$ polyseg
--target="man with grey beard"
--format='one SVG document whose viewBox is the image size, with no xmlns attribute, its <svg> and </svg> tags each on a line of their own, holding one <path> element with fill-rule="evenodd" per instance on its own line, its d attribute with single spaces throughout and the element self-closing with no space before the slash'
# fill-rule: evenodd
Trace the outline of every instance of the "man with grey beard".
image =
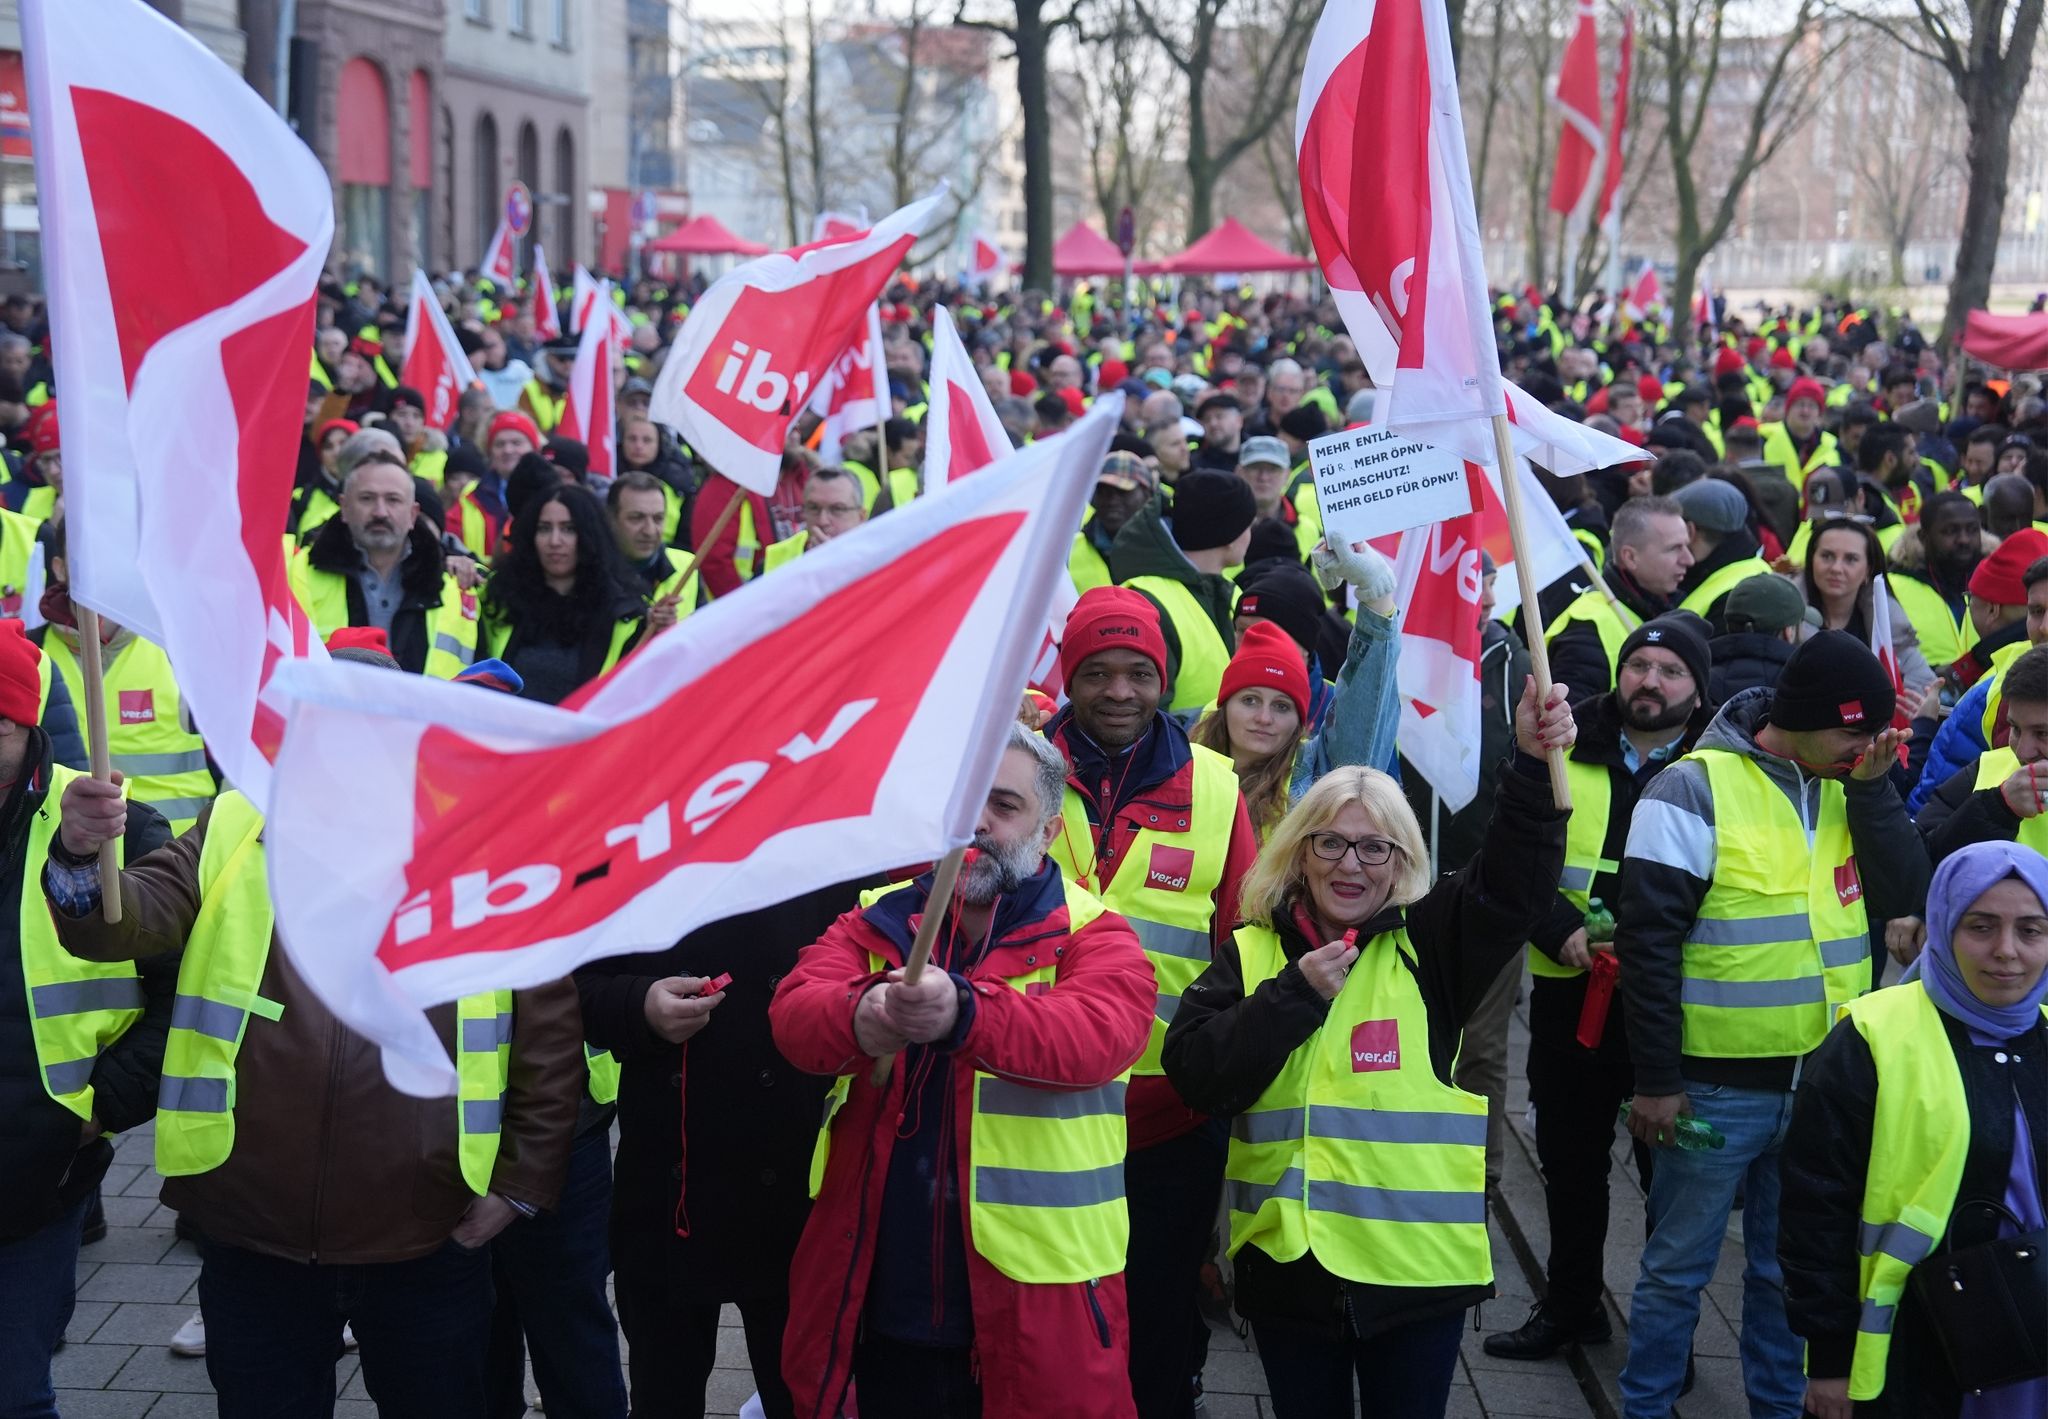
<svg viewBox="0 0 2048 1419">
<path fill-rule="evenodd" d="M 1130 925 L 1064 877 L 1045 851 L 1061 830 L 1066 761 L 1051 743 L 1013 723 L 950 903 L 931 903 L 932 875 L 863 895 L 861 909 L 841 917 L 784 980 L 769 1012 L 777 1046 L 799 1069 L 837 1077 L 812 1178 L 816 1199 L 791 1269 L 791 1308 L 782 1367 L 800 1416 L 834 1416 L 852 1380 L 864 1415 L 983 1419 L 1055 1413 L 1090 1419 L 1131 1419 L 1123 1266 L 1129 1229 L 1123 1189 L 1125 1079 L 1150 1037 L 1155 979 Z M 913 984 L 901 969 L 924 916 L 943 911 L 928 966 Z"/>
</svg>

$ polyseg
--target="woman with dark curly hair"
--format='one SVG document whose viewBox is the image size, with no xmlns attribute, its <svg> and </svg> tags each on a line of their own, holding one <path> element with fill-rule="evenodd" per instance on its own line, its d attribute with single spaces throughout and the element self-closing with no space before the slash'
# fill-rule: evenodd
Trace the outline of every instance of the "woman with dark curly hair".
<svg viewBox="0 0 2048 1419">
<path fill-rule="evenodd" d="M 487 652 L 511 665 L 524 680 L 523 696 L 555 705 L 614 666 L 637 643 L 644 630 L 646 605 L 623 563 L 599 501 L 585 489 L 567 484 L 539 491 L 522 503 L 512 523 L 507 548 L 495 560 L 483 603 L 483 639 Z"/>
</svg>

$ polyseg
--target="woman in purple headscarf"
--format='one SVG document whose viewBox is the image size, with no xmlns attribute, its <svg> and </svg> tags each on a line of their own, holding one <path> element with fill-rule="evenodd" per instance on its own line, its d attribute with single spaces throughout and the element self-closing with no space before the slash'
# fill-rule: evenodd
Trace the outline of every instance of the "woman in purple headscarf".
<svg viewBox="0 0 2048 1419">
<path fill-rule="evenodd" d="M 2048 978 L 2048 858 L 2014 842 L 1986 842 L 1965 847 L 1939 865 L 1929 890 L 1926 947 L 1903 983 L 1859 999 L 1806 1064 L 1783 1153 L 1780 1246 L 1789 1321 L 1807 1345 L 1807 1410 L 1823 1419 L 1950 1419 L 2039 1419 L 2048 1413 L 2048 1379 L 2031 1379 L 1965 1394 L 1906 1281 L 1913 1266 L 1938 1249 L 1957 1250 L 2044 1227 L 2044 1165 L 2048 1165 L 2048 1037 L 2043 1010 Z"/>
</svg>

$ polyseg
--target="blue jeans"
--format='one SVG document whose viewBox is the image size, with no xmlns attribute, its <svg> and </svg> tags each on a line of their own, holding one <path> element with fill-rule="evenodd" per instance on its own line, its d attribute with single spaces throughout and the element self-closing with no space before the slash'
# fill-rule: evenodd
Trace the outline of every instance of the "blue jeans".
<svg viewBox="0 0 2048 1419">
<path fill-rule="evenodd" d="M 1718 1129 L 1727 1141 L 1723 1149 L 1697 1152 L 1671 1147 L 1658 1148 L 1648 1201 L 1650 1232 L 1631 1306 L 1628 1356 L 1620 1378 L 1626 1419 L 1666 1419 L 1682 1385 L 1704 1288 L 1715 1271 L 1738 1187 L 1742 1191 L 1745 1259 L 1741 1354 L 1751 1419 L 1798 1419 L 1804 1403 L 1803 1347 L 1788 1327 L 1777 1247 L 1780 1203 L 1779 1158 L 1793 1099 L 1791 1092 L 1685 1083 L 1694 1114 Z"/>
<path fill-rule="evenodd" d="M 523 1357 L 531 1348 L 535 1381 L 551 1419 L 626 1419 L 628 1407 L 617 1328 L 605 1289 L 610 1267 L 608 1234 L 612 1184 L 609 1129 L 591 1126 L 574 1141 L 557 1210 L 510 1224 L 492 1242 L 498 1299 L 490 1346 L 490 1414 L 496 1419 L 525 1413 Z"/>
<path fill-rule="evenodd" d="M 1443 1419 L 1456 1367 L 1466 1312 L 1396 1326 L 1366 1339 L 1325 1337 L 1281 1323 L 1252 1324 L 1275 1419 L 1334 1419 L 1359 1413 L 1354 1396 L 1354 1373 L 1359 1391 L 1369 1399 L 1364 1411 L 1378 1419 Z"/>
<path fill-rule="evenodd" d="M 51 1376 L 51 1358 L 73 1313 L 82 1222 L 90 1198 L 82 1198 L 71 1208 L 35 1232 L 0 1246 L 0 1419 L 55 1419 L 57 1412 Z"/>
<path fill-rule="evenodd" d="M 205 1245 L 198 1292 L 207 1334 L 206 1370 L 218 1397 L 219 1419 L 300 1419 L 334 1413 L 336 1363 L 342 1353 L 342 1325 L 351 1324 L 359 1341 L 362 1377 L 382 1419 L 483 1419 L 484 1361 L 492 1299 L 489 1253 L 449 1243 L 429 1255 L 405 1262 L 368 1264 L 298 1263 L 212 1242 Z"/>
</svg>

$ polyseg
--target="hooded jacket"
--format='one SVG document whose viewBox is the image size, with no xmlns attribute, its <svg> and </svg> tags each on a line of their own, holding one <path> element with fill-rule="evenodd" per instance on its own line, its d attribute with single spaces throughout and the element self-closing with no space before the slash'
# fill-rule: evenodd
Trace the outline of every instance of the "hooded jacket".
<svg viewBox="0 0 2048 1419">
<path fill-rule="evenodd" d="M 1695 562 L 1685 575 L 1674 600 L 1680 604 L 1711 576 L 1725 567 L 1737 563 L 1760 558 L 1762 549 L 1755 535 L 1745 527 L 1725 535 L 1719 544 L 1704 558 Z M 1726 600 L 1725 594 L 1705 608 L 1704 618 L 1717 630 L 1722 628 L 1721 612 Z"/>
<path fill-rule="evenodd" d="M 1229 653 L 1237 647 L 1234 623 L 1235 585 L 1223 575 L 1198 572 L 1174 540 L 1163 499 L 1154 498 L 1118 532 L 1107 558 L 1112 579 L 1119 586 L 1141 576 L 1157 576 L 1186 586 L 1214 624 Z M 1168 651 L 1167 680 L 1170 685 L 1178 682 L 1182 649 L 1175 623 L 1154 598 L 1148 597 L 1160 611 L 1161 625 Z"/>
<path fill-rule="evenodd" d="M 1682 948 L 1713 879 L 1718 821 L 1705 765 L 1691 757 L 1664 768 L 1644 790 L 1627 840 L 1615 945 L 1637 1089 L 1648 1096 L 1682 1093 L 1687 1080 L 1762 1089 L 1790 1089 L 1795 1076 L 1797 1057 L 1738 1059 L 1682 1055 Z M 1864 889 L 1867 918 L 1875 923 L 1920 912 L 1931 872 L 1924 849 L 1888 779 L 1843 778 L 1848 828 Z M 1738 753 L 1752 760 L 1797 810 L 1803 824 L 1817 821 L 1822 781 L 1791 761 L 1769 754 L 1756 743 L 1756 734 L 1766 724 L 1773 691 L 1753 688 L 1722 707 L 1694 747 Z"/>
</svg>

